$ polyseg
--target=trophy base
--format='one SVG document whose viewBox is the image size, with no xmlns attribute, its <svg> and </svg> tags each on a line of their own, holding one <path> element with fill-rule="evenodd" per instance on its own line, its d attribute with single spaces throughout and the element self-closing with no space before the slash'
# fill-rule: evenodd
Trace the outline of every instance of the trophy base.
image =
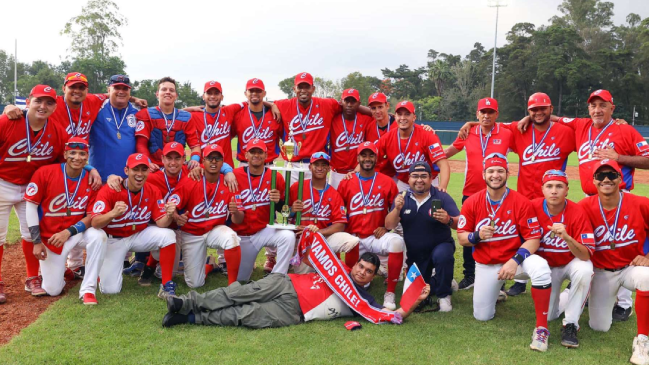
<svg viewBox="0 0 649 365">
<path fill-rule="evenodd" d="M 287 230 L 297 230 L 297 226 L 293 224 L 286 224 L 288 225 L 279 224 L 275 223 L 277 224 L 268 224 L 267 227 L 276 229 Z"/>
</svg>

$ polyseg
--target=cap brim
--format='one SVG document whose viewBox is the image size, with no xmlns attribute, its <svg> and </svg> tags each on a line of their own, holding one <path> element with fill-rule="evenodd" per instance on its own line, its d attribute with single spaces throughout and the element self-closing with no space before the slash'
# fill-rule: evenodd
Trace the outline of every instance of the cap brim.
<svg viewBox="0 0 649 365">
<path fill-rule="evenodd" d="M 204 93 L 205 93 L 212 89 L 215 89 L 222 93 L 222 90 L 216 86 L 212 86 L 210 87 L 209 87 L 205 89 L 204 88 Z"/>
<path fill-rule="evenodd" d="M 131 85 L 130 85 L 123 83 L 115 83 L 108 85 L 111 86 L 125 86 L 129 88 L 130 89 L 132 88 Z"/>
<path fill-rule="evenodd" d="M 149 166 L 148 163 L 144 162 L 140 163 L 138 163 L 134 165 L 127 165 L 127 167 L 132 169 L 133 168 L 143 165 L 143 166 L 147 166 L 147 167 Z"/>
<path fill-rule="evenodd" d="M 607 100 L 601 96 L 597 95 L 593 95 L 588 98 L 587 103 L 589 103 L 594 99 L 600 99 L 606 102 L 612 103 L 612 101 L 611 100 Z"/>
<path fill-rule="evenodd" d="M 311 164 L 316 162 L 319 161 L 324 161 L 328 163 L 330 163 L 330 161 L 324 158 L 318 158 L 314 160 L 310 160 L 310 162 Z"/>
<path fill-rule="evenodd" d="M 309 86 L 313 86 L 313 83 L 309 81 L 296 81 L 295 84 L 295 86 L 299 86 L 301 84 L 305 83 L 309 85 Z"/>
<path fill-rule="evenodd" d="M 85 84 L 83 85 L 88 86 L 88 82 L 80 80 L 68 80 L 70 81 L 65 81 L 67 82 L 63 84 L 69 86 L 81 83 L 81 84 Z"/>
<path fill-rule="evenodd" d="M 51 95 L 52 94 L 48 94 L 42 93 L 44 94 L 31 94 L 30 97 L 42 98 L 45 97 L 50 98 L 54 100 L 56 100 L 56 97 Z"/>
</svg>

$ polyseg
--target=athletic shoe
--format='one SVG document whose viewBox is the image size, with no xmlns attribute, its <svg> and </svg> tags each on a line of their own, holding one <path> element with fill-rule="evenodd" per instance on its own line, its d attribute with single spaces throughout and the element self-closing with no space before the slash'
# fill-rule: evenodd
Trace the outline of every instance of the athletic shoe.
<svg viewBox="0 0 649 365">
<path fill-rule="evenodd" d="M 529 347 L 533 350 L 543 352 L 547 351 L 548 347 L 548 339 L 550 334 L 548 330 L 544 327 L 538 327 L 533 331 L 532 338 L 532 342 Z"/>
<path fill-rule="evenodd" d="M 632 350 L 633 352 L 631 357 L 629 361 L 633 364 L 640 365 L 649 365 L 649 341 L 647 336 L 643 335 L 639 335 L 634 338 Z"/>
<path fill-rule="evenodd" d="M 41 287 L 42 280 L 40 276 L 35 276 L 27 279 L 25 283 L 25 291 L 31 292 L 32 296 L 42 296 L 47 295 L 46 291 Z"/>
<path fill-rule="evenodd" d="M 134 277 L 140 276 L 144 267 L 145 266 L 143 262 L 138 261 L 134 261 L 131 265 L 124 269 L 123 268 L 123 273 L 124 275 L 128 275 Z"/>
<path fill-rule="evenodd" d="M 425 308 L 430 305 L 432 305 L 432 300 L 430 296 L 429 296 L 421 302 L 420 303 L 414 310 L 415 313 L 418 313 L 426 311 Z"/>
<path fill-rule="evenodd" d="M 145 265 L 140 277 L 138 280 L 138 284 L 141 286 L 145 286 L 146 287 L 151 286 L 152 280 L 154 273 L 155 269 L 146 265 Z"/>
<path fill-rule="evenodd" d="M 620 322 L 627 321 L 632 314 L 633 313 L 633 309 L 634 308 L 630 307 L 626 309 L 616 304 L 613 309 L 612 317 L 613 321 L 618 322 Z"/>
<path fill-rule="evenodd" d="M 5 287 L 5 285 L 3 281 L 0 281 L 0 304 L 5 303 L 6 301 L 6 296 L 4 291 Z"/>
<path fill-rule="evenodd" d="M 168 297 L 174 297 L 176 292 L 176 289 L 177 285 L 173 281 L 169 281 L 163 285 L 161 283 L 160 288 L 158 293 L 158 297 L 162 299 L 166 299 Z"/>
<path fill-rule="evenodd" d="M 266 260 L 264 264 L 264 271 L 267 273 L 271 273 L 274 268 L 274 267 L 276 264 L 276 260 L 275 256 L 266 256 Z"/>
<path fill-rule="evenodd" d="M 83 279 L 85 274 L 85 266 L 80 266 L 80 267 L 73 269 L 72 270 L 74 274 L 77 279 Z"/>
<path fill-rule="evenodd" d="M 97 305 L 98 303 L 95 294 L 91 293 L 85 293 L 83 297 L 83 304 L 87 306 Z"/>
<path fill-rule="evenodd" d="M 165 327 L 171 327 L 176 325 L 181 324 L 189 323 L 189 317 L 188 315 L 184 315 L 177 313 L 167 313 L 163 318 L 162 322 L 162 326 Z"/>
<path fill-rule="evenodd" d="M 227 276 L 228 273 L 227 268 L 227 264 L 225 263 L 220 263 L 216 269 L 215 271 L 220 273 L 226 276 Z"/>
<path fill-rule="evenodd" d="M 182 308 L 183 302 L 183 300 L 177 297 L 171 296 L 167 296 L 166 298 L 167 308 L 169 313 L 175 313 L 179 312 Z"/>
<path fill-rule="evenodd" d="M 76 276 L 72 270 L 68 268 L 66 268 L 64 274 L 64 280 L 70 282 L 68 281 L 72 281 L 76 279 Z"/>
<path fill-rule="evenodd" d="M 475 280 L 475 276 L 465 276 L 460 282 L 458 286 L 459 291 L 460 290 L 464 290 L 469 289 L 474 286 Z"/>
<path fill-rule="evenodd" d="M 505 291 L 501 290 L 500 289 L 498 297 L 496 302 L 497 304 L 505 302 L 507 299 L 507 293 Z"/>
<path fill-rule="evenodd" d="M 439 310 L 441 312 L 448 312 L 452 311 L 451 297 L 449 294 L 449 296 L 442 298 L 438 298 Z"/>
<path fill-rule="evenodd" d="M 578 330 L 575 324 L 570 323 L 562 328 L 561 346 L 562 345 L 568 348 L 575 348 L 579 347 L 579 342 L 577 336 Z"/>
<path fill-rule="evenodd" d="M 509 289 L 506 293 L 507 293 L 508 296 L 516 296 L 526 292 L 526 284 L 524 283 L 515 282 Z"/>
<path fill-rule="evenodd" d="M 459 286 L 458 282 L 454 279 L 453 278 L 451 285 L 452 292 L 457 292 L 459 290 Z"/>
<path fill-rule="evenodd" d="M 383 306 L 388 309 L 391 310 L 396 310 L 395 297 L 395 293 L 389 292 L 385 292 L 384 297 Z"/>
<path fill-rule="evenodd" d="M 376 274 L 377 275 L 387 278 L 388 273 L 387 264 L 381 264 L 380 263 L 379 268 Z"/>
</svg>

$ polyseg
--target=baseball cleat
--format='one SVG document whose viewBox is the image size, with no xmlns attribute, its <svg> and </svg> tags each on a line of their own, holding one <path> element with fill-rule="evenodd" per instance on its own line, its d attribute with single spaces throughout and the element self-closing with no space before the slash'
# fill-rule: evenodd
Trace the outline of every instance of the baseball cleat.
<svg viewBox="0 0 649 365">
<path fill-rule="evenodd" d="M 158 297 L 162 299 L 165 299 L 170 296 L 173 297 L 176 295 L 176 289 L 177 285 L 173 281 L 169 281 L 163 285 L 161 283 L 160 288 L 158 293 Z"/>
<path fill-rule="evenodd" d="M 167 296 L 166 298 L 167 308 L 169 313 L 175 313 L 179 312 L 182 308 L 183 302 L 183 300 L 177 297 L 173 296 Z"/>
<path fill-rule="evenodd" d="M 570 323 L 562 328 L 561 335 L 561 345 L 562 345 L 568 348 L 575 348 L 579 347 L 579 342 L 577 336 L 578 330 L 575 324 Z"/>
<path fill-rule="evenodd" d="M 458 289 L 461 290 L 465 290 L 469 289 L 474 286 L 475 280 L 475 276 L 465 276 L 460 282 L 458 286 Z"/>
<path fill-rule="evenodd" d="M 541 352 L 547 351 L 548 347 L 548 339 L 550 334 L 548 330 L 544 327 L 537 327 L 533 332 L 532 337 L 532 341 L 530 345 L 530 349 Z"/>
<path fill-rule="evenodd" d="M 42 296 L 47 295 L 46 291 L 41 287 L 42 280 L 39 276 L 35 276 L 27 279 L 25 283 L 25 291 L 29 292 L 34 296 Z"/>
<path fill-rule="evenodd" d="M 443 298 L 439 298 L 438 300 L 439 306 L 439 311 L 442 312 L 451 312 L 452 310 L 451 296 L 450 295 L 448 296 Z"/>
<path fill-rule="evenodd" d="M 640 365 L 649 365 L 649 340 L 647 336 L 643 335 L 639 335 L 634 338 L 632 349 L 633 353 L 629 361 L 633 364 Z"/>
<path fill-rule="evenodd" d="M 0 304 L 5 303 L 6 301 L 6 295 L 4 291 L 5 287 L 5 285 L 3 281 L 0 281 Z"/>
<path fill-rule="evenodd" d="M 396 310 L 395 297 L 395 293 L 387 292 L 385 292 L 384 297 L 383 306 L 388 309 L 391 310 Z"/>
<path fill-rule="evenodd" d="M 152 280 L 154 273 L 155 269 L 151 267 L 145 265 L 143 270 L 138 280 L 138 284 L 141 286 L 147 286 L 145 287 L 151 286 Z"/>
<path fill-rule="evenodd" d="M 91 293 L 85 293 L 83 296 L 83 304 L 87 306 L 97 305 L 98 303 L 95 294 Z"/>
<path fill-rule="evenodd" d="M 123 273 L 124 275 L 128 275 L 134 277 L 141 275 L 142 272 L 144 267 L 144 263 L 138 261 L 134 261 L 131 265 L 124 269 L 123 268 Z"/>
<path fill-rule="evenodd" d="M 189 323 L 189 317 L 188 315 L 184 315 L 177 313 L 167 313 L 163 318 L 162 322 L 162 326 L 165 327 L 171 327 L 176 325 L 181 324 Z"/>
<path fill-rule="evenodd" d="M 64 274 L 64 280 L 68 282 L 76 279 L 76 276 L 72 270 L 68 268 L 66 268 Z"/>
<path fill-rule="evenodd" d="M 72 269 L 73 273 L 74 273 L 76 278 L 79 279 L 83 279 L 85 274 L 85 266 L 81 266 L 75 269 Z"/>
<path fill-rule="evenodd" d="M 507 293 L 508 296 L 516 296 L 522 294 L 526 292 L 526 284 L 524 283 L 515 282 L 509 289 L 506 293 Z"/>
<path fill-rule="evenodd" d="M 616 304 L 613 309 L 612 317 L 613 321 L 618 322 L 620 322 L 627 321 L 632 314 L 633 313 L 633 309 L 634 308 L 630 307 L 626 309 Z"/>
<path fill-rule="evenodd" d="M 267 256 L 266 262 L 264 264 L 264 270 L 266 273 L 270 273 L 273 270 L 276 263 L 276 258 L 273 256 Z"/>
</svg>

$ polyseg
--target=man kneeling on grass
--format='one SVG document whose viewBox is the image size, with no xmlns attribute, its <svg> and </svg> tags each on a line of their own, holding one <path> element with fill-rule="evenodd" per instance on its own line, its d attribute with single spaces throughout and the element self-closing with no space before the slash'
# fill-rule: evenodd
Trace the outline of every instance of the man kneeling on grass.
<svg viewBox="0 0 649 365">
<path fill-rule="evenodd" d="M 227 287 L 220 288 L 201 294 L 191 290 L 187 295 L 167 298 L 168 313 L 164 316 L 162 326 L 169 327 L 182 323 L 228 326 L 242 326 L 253 328 L 279 327 L 293 325 L 312 320 L 327 320 L 339 317 L 356 315 L 327 285 L 318 273 L 300 274 L 287 274 L 273 273 L 260 280 L 243 285 L 236 282 Z M 372 281 L 380 264 L 379 257 L 375 253 L 365 252 L 348 272 L 360 296 L 367 301 L 370 306 L 388 311 L 376 302 L 372 296 L 364 289 L 365 285 Z M 395 311 L 403 318 L 407 317 L 420 302 L 427 298 L 430 292 L 430 286 L 426 285 L 414 304 L 407 312 L 400 308 Z"/>
</svg>

